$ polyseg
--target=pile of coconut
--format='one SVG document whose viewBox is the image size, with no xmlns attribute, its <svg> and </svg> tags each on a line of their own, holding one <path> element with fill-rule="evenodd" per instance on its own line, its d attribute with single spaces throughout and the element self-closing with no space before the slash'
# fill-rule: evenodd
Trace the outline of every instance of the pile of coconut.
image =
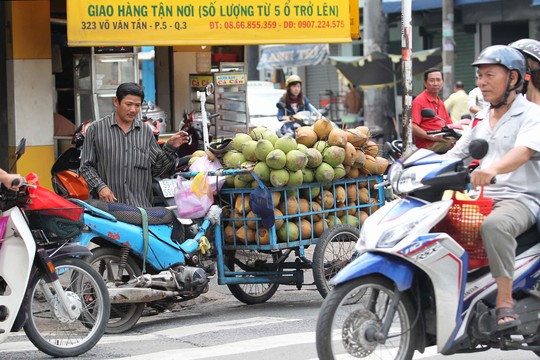
<svg viewBox="0 0 540 360">
<path fill-rule="evenodd" d="M 334 127 L 330 121 L 324 118 L 315 122 L 313 126 L 304 126 L 297 129 L 294 138 L 287 136 L 279 137 L 272 131 L 264 127 L 255 128 L 248 134 L 237 133 L 232 142 L 232 148 L 222 158 L 222 162 L 226 168 L 251 168 L 261 181 L 270 187 L 283 187 L 294 188 L 303 184 L 314 183 L 314 187 L 302 188 L 299 197 L 295 191 L 274 191 L 274 204 L 279 204 L 275 210 L 277 236 L 280 241 L 292 241 L 320 236 L 329 225 L 343 223 L 359 227 L 368 215 L 378 208 L 377 192 L 367 189 L 367 182 L 360 182 L 346 186 L 328 186 L 331 182 L 345 177 L 354 178 L 383 174 L 388 166 L 387 160 L 379 156 L 379 145 L 371 140 L 369 129 L 365 126 L 344 130 Z M 258 238 L 260 243 L 268 243 L 268 234 L 258 221 L 246 220 L 256 216 L 249 208 L 249 194 L 238 194 L 230 212 L 225 212 L 224 217 L 233 219 L 232 224 L 225 224 L 225 238 L 226 242 L 238 241 L 253 243 Z M 257 183 L 249 173 L 226 178 L 226 186 L 237 188 L 259 187 Z M 354 206 L 358 203 L 363 204 L 373 204 L 364 210 L 352 209 L 345 211 L 339 208 Z M 324 216 L 317 209 L 325 208 L 337 210 Z M 297 214 L 293 221 L 286 221 L 278 218 Z M 310 212 L 310 202 L 313 211 L 320 214 L 305 216 L 301 215 Z"/>
</svg>

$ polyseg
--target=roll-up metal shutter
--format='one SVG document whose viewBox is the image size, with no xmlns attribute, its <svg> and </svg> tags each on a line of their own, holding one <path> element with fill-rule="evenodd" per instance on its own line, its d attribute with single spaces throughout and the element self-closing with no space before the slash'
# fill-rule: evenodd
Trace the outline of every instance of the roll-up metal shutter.
<svg viewBox="0 0 540 360">
<path fill-rule="evenodd" d="M 339 94 L 339 87 L 338 74 L 336 68 L 329 63 L 324 65 L 310 66 L 306 66 L 306 85 L 304 88 L 305 94 L 314 107 L 320 108 L 331 100 L 332 120 L 337 120 L 343 115 L 341 114 L 343 106 L 342 100 L 343 94 Z M 338 55 L 338 44 L 330 44 L 330 55 Z"/>
</svg>

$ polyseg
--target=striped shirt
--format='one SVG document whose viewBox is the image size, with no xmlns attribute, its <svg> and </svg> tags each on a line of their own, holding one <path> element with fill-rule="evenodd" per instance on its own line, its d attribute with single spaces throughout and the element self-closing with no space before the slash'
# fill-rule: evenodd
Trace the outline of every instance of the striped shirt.
<svg viewBox="0 0 540 360">
<path fill-rule="evenodd" d="M 87 129 L 86 136 L 82 149 L 80 172 L 88 184 L 91 196 L 99 199 L 98 192 L 106 186 L 110 188 L 119 202 L 141 207 L 152 207 L 152 176 L 158 176 L 173 166 L 176 158 L 175 149 L 167 144 L 160 148 L 150 128 L 139 120 L 135 120 L 126 133 L 118 126 L 113 113 L 95 122 Z"/>
</svg>

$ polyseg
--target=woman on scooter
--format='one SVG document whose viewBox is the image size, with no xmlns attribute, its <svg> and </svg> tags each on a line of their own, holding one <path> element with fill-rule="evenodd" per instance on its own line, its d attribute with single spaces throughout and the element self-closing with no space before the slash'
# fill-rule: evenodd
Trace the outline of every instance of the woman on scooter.
<svg viewBox="0 0 540 360">
<path fill-rule="evenodd" d="M 282 104 L 278 108 L 277 118 L 280 121 L 290 120 L 290 116 L 302 111 L 309 111 L 311 106 L 308 98 L 304 96 L 302 89 L 302 81 L 300 77 L 296 75 L 292 75 L 286 79 L 286 92 L 279 100 L 278 104 Z"/>
<path fill-rule="evenodd" d="M 14 191 L 18 189 L 22 183 L 22 177 L 18 174 L 10 174 L 0 168 L 0 182 L 3 183 L 6 188 Z M 16 181 L 17 179 L 18 181 L 17 185 L 12 185 L 14 181 Z"/>
<path fill-rule="evenodd" d="M 521 92 L 526 72 L 526 62 L 524 56 L 517 50 L 508 46 L 497 45 L 485 48 L 472 66 L 476 67 L 478 77 L 477 84 L 480 88 L 485 100 L 491 104 L 479 112 L 482 120 L 473 128 L 465 133 L 447 155 L 463 158 L 468 155 L 468 147 L 471 140 L 479 138 L 488 140 L 489 150 L 486 156 L 480 161 L 480 166 L 471 174 L 471 183 L 473 187 L 484 186 L 484 192 L 486 196 L 494 199 L 493 209 L 481 226 L 480 232 L 487 252 L 490 269 L 497 285 L 496 309 L 497 327 L 499 331 L 508 330 L 516 327 L 521 323 L 513 307 L 512 288 L 514 273 L 516 238 L 536 223 L 536 216 L 540 211 L 540 182 L 531 179 L 540 179 L 540 162 L 531 160 L 532 155 L 540 151 L 540 139 L 537 134 L 540 133 L 540 106 L 527 101 Z M 496 184 L 491 183 L 496 176 Z"/>
</svg>

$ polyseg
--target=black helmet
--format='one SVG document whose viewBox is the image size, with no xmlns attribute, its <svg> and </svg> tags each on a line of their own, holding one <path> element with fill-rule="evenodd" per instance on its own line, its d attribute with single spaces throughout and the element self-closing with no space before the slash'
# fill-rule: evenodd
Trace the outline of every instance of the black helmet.
<svg viewBox="0 0 540 360">
<path fill-rule="evenodd" d="M 476 60 L 471 65 L 475 66 L 491 64 L 501 65 L 505 67 L 509 70 L 515 70 L 519 72 L 521 82 L 524 78 L 526 73 L 526 62 L 524 57 L 521 52 L 509 46 L 501 45 L 493 45 L 495 46 L 490 46 L 484 49 Z"/>
<path fill-rule="evenodd" d="M 516 41 L 509 44 L 508 46 L 512 47 L 522 52 L 524 55 L 532 57 L 536 61 L 540 63 L 540 42 L 536 40 L 532 39 L 521 39 Z"/>
</svg>

